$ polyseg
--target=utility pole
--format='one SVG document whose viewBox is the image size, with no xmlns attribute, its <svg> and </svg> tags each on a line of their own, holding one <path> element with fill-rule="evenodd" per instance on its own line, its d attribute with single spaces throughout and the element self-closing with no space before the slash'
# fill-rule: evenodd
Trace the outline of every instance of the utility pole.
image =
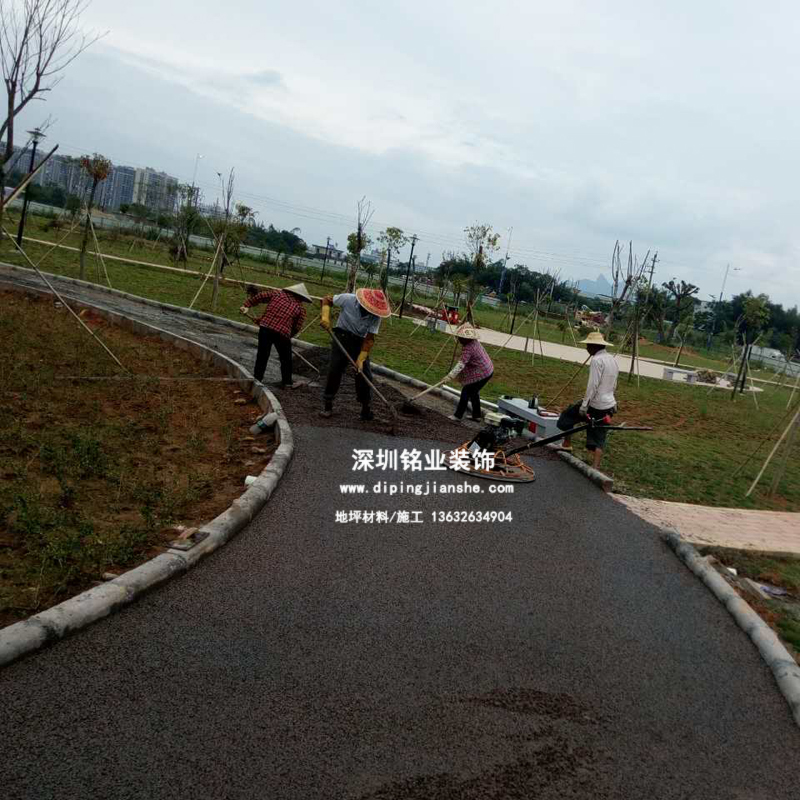
<svg viewBox="0 0 800 800">
<path fill-rule="evenodd" d="M 323 263 L 321 276 L 320 281 L 324 281 L 325 270 L 326 264 L 328 257 L 330 242 L 330 236 L 327 237 L 325 253 Z"/>
<path fill-rule="evenodd" d="M 508 238 L 507 249 L 505 257 L 503 269 L 501 273 L 497 295 L 499 296 L 502 292 L 504 281 L 510 254 L 510 248 L 511 238 L 513 231 L 513 227 L 508 228 Z"/>
<path fill-rule="evenodd" d="M 23 237 L 27 211 L 29 201 L 30 181 L 25 189 L 22 211 L 18 229 L 17 240 L 18 246 L 22 246 Z M 32 138 L 33 142 L 29 169 L 29 173 L 33 171 L 34 167 L 36 150 L 38 142 L 46 136 L 38 127 L 28 132 Z"/>
<path fill-rule="evenodd" d="M 399 317 L 402 318 L 403 314 L 405 300 L 408 281 L 411 268 L 415 245 L 418 238 L 415 233 L 411 238 L 411 249 L 407 267 L 402 299 L 399 313 Z"/>
<path fill-rule="evenodd" d="M 409 301 L 410 305 L 413 304 L 414 291 L 416 282 L 415 263 L 416 265 L 416 256 L 413 256 L 412 260 L 411 273 L 412 277 L 411 284 L 411 291 L 409 297 Z"/>
</svg>

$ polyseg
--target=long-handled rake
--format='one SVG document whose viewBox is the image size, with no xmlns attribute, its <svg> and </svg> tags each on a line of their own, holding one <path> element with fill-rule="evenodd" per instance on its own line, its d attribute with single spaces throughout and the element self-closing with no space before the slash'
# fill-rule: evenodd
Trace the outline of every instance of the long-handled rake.
<svg viewBox="0 0 800 800">
<path fill-rule="evenodd" d="M 344 347 L 332 330 L 326 329 L 332 340 L 339 348 L 359 375 L 365 380 L 368 386 L 372 389 L 388 408 L 391 415 L 391 425 L 390 429 L 392 435 L 397 435 L 398 421 L 397 409 L 381 394 L 372 382 L 358 368 L 357 364 Z"/>
</svg>

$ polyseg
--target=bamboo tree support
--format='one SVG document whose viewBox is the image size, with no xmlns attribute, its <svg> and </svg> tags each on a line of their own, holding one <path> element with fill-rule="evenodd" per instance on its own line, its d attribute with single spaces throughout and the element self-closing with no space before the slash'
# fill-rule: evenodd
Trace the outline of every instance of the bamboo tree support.
<svg viewBox="0 0 800 800">
<path fill-rule="evenodd" d="M 794 446 L 794 442 L 800 421 L 800 417 L 796 416 L 785 444 L 780 464 L 774 476 L 770 489 L 770 495 L 774 496 L 777 492 L 785 473 L 789 458 Z"/>
<path fill-rule="evenodd" d="M 753 482 L 744 497 L 749 497 L 757 485 L 769 464 L 783 441 L 792 429 L 796 426 L 797 422 L 800 417 L 800 406 L 795 413 L 790 423 L 784 430 L 780 437 L 773 447 L 771 451 Z"/>
<path fill-rule="evenodd" d="M 72 234 L 77 226 L 77 217 L 70 228 L 57 243 L 53 244 L 40 258 L 36 265 L 37 267 L 41 265 L 47 257 L 51 253 L 56 249 L 60 247 L 63 242 Z"/>
<path fill-rule="evenodd" d="M 564 385 L 559 391 L 548 403 L 548 405 L 552 405 L 563 393 L 574 380 L 580 373 L 591 357 L 591 354 L 589 354 L 584 361 L 580 366 Z"/>
<path fill-rule="evenodd" d="M 800 372 L 799 372 L 786 407 L 788 409 L 793 401 L 795 394 L 798 389 L 800 385 Z"/>
<path fill-rule="evenodd" d="M 565 311 L 565 319 L 566 323 L 571 335 L 575 347 L 579 347 L 578 342 L 574 332 L 573 323 L 569 320 L 569 316 L 567 311 Z"/>
<path fill-rule="evenodd" d="M 791 414 L 792 410 L 786 410 L 782 416 L 774 425 L 766 436 L 761 440 L 753 451 L 740 463 L 731 476 L 731 480 L 735 478 L 759 452 L 764 444 L 770 440 L 775 434 L 779 428 Z"/>
<path fill-rule="evenodd" d="M 497 348 L 492 355 L 492 358 L 496 357 L 498 353 L 506 347 L 513 337 L 514 335 L 513 333 L 508 335 L 508 336 L 504 343 Z M 518 328 L 520 331 L 528 321 L 534 313 L 533 310 L 525 319 L 522 323 Z"/>
<path fill-rule="evenodd" d="M 190 304 L 188 309 L 192 309 L 210 276 L 216 267 L 216 262 L 221 243 L 221 240 L 218 245 L 211 263 L 211 266 L 201 285 Z"/>
<path fill-rule="evenodd" d="M 12 243 L 28 263 L 57 298 L 69 311 L 76 319 L 79 323 L 97 342 L 124 372 L 130 374 L 128 369 L 122 364 L 116 356 L 100 338 L 92 331 L 55 288 L 22 248 L 3 226 L 2 230 L 5 235 Z"/>
<path fill-rule="evenodd" d="M 95 247 L 96 254 L 102 266 L 107 284 L 108 284 L 109 288 L 113 288 L 111 284 L 106 265 L 102 254 L 100 248 L 94 225 L 90 216 L 89 221 Z"/>
<path fill-rule="evenodd" d="M 442 346 L 439 350 L 423 373 L 423 378 L 438 359 L 444 349 L 447 345 L 448 341 L 445 336 L 445 340 L 442 345 Z"/>
<path fill-rule="evenodd" d="M 311 321 L 307 323 L 304 327 L 294 338 L 298 340 L 302 337 L 305 332 L 318 320 L 319 320 L 321 315 L 317 314 Z"/>
</svg>

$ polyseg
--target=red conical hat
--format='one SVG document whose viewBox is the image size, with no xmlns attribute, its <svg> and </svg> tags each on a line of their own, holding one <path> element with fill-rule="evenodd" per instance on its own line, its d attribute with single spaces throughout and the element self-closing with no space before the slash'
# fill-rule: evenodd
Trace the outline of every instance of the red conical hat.
<svg viewBox="0 0 800 800">
<path fill-rule="evenodd" d="M 369 312 L 381 318 L 386 318 L 391 316 L 391 310 L 387 298 L 383 291 L 376 289 L 361 288 L 356 290 L 356 296 L 357 300 L 362 307 Z"/>
</svg>

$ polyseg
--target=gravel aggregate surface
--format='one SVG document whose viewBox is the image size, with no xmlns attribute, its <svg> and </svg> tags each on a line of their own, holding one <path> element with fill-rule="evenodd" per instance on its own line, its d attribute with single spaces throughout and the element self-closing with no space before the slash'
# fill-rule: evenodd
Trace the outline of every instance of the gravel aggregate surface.
<svg viewBox="0 0 800 800">
<path fill-rule="evenodd" d="M 795 798 L 799 734 L 765 664 L 726 611 L 665 547 L 654 530 L 561 462 L 536 459 L 537 481 L 504 495 L 490 495 L 488 483 L 453 473 L 353 472 L 352 449 L 415 448 L 427 453 L 432 440 L 294 423 L 297 453 L 269 504 L 246 530 L 192 571 L 111 617 L 0 672 L 0 797 L 7 798 L 339 798 L 397 800 L 412 798 Z M 482 494 L 341 494 L 339 484 L 377 481 L 479 485 Z M 336 523 L 335 510 L 421 511 L 423 524 Z M 511 511 L 514 522 L 432 522 L 433 511 Z M 216 339 L 227 351 L 240 346 L 230 332 Z"/>
</svg>

